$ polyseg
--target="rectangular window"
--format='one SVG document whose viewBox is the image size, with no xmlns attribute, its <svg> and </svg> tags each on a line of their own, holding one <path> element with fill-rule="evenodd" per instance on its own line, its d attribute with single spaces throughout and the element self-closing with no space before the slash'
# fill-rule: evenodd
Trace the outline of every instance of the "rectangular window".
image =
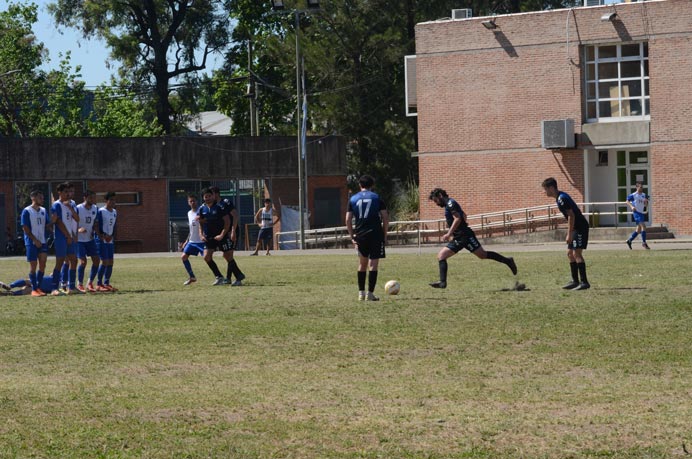
<svg viewBox="0 0 692 459">
<path fill-rule="evenodd" d="M 584 49 L 585 63 L 585 110 L 587 122 L 607 121 L 619 121 L 637 119 L 649 119 L 649 80 L 648 43 L 634 43 L 636 44 L 589 46 Z"/>
<path fill-rule="evenodd" d="M 139 205 L 141 201 L 139 192 L 115 192 L 116 206 Z M 105 205 L 105 198 L 106 192 L 95 192 L 97 206 L 101 207 Z"/>
</svg>

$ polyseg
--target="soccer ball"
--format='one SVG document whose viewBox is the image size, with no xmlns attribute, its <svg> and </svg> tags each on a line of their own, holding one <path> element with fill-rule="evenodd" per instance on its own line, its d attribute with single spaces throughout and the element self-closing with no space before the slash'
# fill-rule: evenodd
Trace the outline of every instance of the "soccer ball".
<svg viewBox="0 0 692 459">
<path fill-rule="evenodd" d="M 384 289 L 386 294 L 391 295 L 396 295 L 399 293 L 400 289 L 400 285 L 398 281 L 394 280 L 390 280 L 385 284 Z"/>
</svg>

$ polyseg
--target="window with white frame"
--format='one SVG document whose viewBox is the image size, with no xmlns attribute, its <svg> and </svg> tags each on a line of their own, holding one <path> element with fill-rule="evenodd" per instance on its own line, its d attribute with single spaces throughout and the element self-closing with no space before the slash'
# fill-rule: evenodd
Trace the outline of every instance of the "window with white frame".
<svg viewBox="0 0 692 459">
<path fill-rule="evenodd" d="M 639 119 L 649 119 L 650 111 L 648 43 L 636 43 L 590 46 L 585 46 L 586 78 L 585 92 L 586 98 L 586 115 L 587 121 L 611 121 Z"/>
</svg>

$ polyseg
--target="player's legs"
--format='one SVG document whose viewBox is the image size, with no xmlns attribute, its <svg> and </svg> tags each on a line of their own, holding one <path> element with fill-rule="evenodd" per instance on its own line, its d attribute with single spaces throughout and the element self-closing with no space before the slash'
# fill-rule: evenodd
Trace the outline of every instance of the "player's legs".
<svg viewBox="0 0 692 459">
<path fill-rule="evenodd" d="M 490 259 L 507 265 L 514 275 L 518 274 L 517 273 L 517 268 L 513 258 L 511 257 L 505 257 L 498 253 L 493 251 L 486 251 L 482 246 L 478 245 L 478 247 L 471 252 L 480 259 Z"/>
<path fill-rule="evenodd" d="M 641 235 L 642 239 L 642 245 L 645 249 L 649 249 L 647 242 L 646 224 L 643 220 L 641 223 L 639 223 L 637 228 Z"/>
<path fill-rule="evenodd" d="M 235 280 L 232 284 L 232 286 L 242 286 L 242 280 L 244 280 L 246 276 L 242 272 L 239 267 L 234 257 L 234 250 L 229 250 L 224 252 L 224 258 L 227 262 L 227 278 L 230 282 L 231 276 L 235 276 Z"/>
<path fill-rule="evenodd" d="M 217 265 L 213 259 L 214 249 L 207 247 L 204 252 L 204 259 L 207 264 L 215 277 L 215 281 L 212 285 L 221 285 L 227 283 L 227 281 L 222 275 Z"/>
<path fill-rule="evenodd" d="M 430 286 L 437 288 L 446 288 L 447 284 L 447 278 L 448 266 L 447 259 L 457 254 L 460 249 L 458 250 L 450 248 L 448 244 L 448 246 L 443 248 L 439 251 L 437 256 L 439 272 L 439 281 L 431 283 Z M 454 243 L 450 243 L 451 246 Z"/>
<path fill-rule="evenodd" d="M 191 264 L 189 260 L 189 253 L 185 252 L 183 252 L 182 256 L 181 254 L 181 259 L 184 266 L 188 274 L 188 280 L 194 282 L 193 279 L 196 280 Z"/>
</svg>

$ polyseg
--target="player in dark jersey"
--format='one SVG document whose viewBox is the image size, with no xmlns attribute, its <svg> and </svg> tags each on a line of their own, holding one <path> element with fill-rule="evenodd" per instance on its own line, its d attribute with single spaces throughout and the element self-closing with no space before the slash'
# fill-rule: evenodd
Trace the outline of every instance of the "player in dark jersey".
<svg viewBox="0 0 692 459">
<path fill-rule="evenodd" d="M 515 276 L 517 272 L 517 268 L 513 258 L 507 258 L 494 251 L 485 251 L 466 221 L 466 215 L 459 204 L 453 199 L 448 196 L 446 191 L 440 188 L 434 188 L 428 197 L 437 205 L 445 209 L 445 217 L 450 230 L 443 236 L 443 240 L 449 241 L 446 247 L 442 248 L 438 254 L 440 280 L 429 284 L 432 288 L 447 288 L 447 272 L 448 268 L 447 259 L 455 255 L 464 248 L 481 259 L 490 259 L 506 264 Z"/>
<path fill-rule="evenodd" d="M 568 227 L 566 241 L 568 248 L 567 254 L 570 264 L 572 280 L 562 288 L 573 290 L 582 290 L 589 289 L 590 285 L 587 279 L 585 261 L 581 252 L 587 248 L 588 242 L 589 226 L 588 222 L 577 205 L 569 195 L 558 190 L 556 178 L 546 178 L 542 183 L 542 187 L 548 197 L 555 198 L 558 208 L 568 221 Z"/>
<path fill-rule="evenodd" d="M 385 247 L 388 228 L 388 213 L 385 203 L 380 199 L 379 195 L 371 191 L 375 180 L 370 176 L 364 175 L 359 180 L 360 191 L 350 198 L 348 210 L 345 216 L 345 221 L 349 235 L 358 252 L 359 264 L 357 275 L 359 291 L 359 300 L 377 301 L 380 299 L 373 294 L 377 281 L 379 260 L 385 257 Z M 367 294 L 364 287 L 369 263 L 368 289 Z M 353 223 L 355 219 L 355 228 Z"/>
<path fill-rule="evenodd" d="M 232 282 L 231 286 L 241 286 L 243 281 L 246 277 L 239 268 L 234 257 L 234 250 L 236 250 L 239 221 L 239 214 L 233 203 L 228 198 L 222 198 L 218 186 L 209 187 L 214 194 L 217 203 L 229 217 L 230 221 L 229 238 L 231 243 L 228 251 L 224 252 L 224 258 L 228 261 L 227 276 L 229 283 L 232 279 L 231 275 L 235 276 L 236 280 Z"/>
<path fill-rule="evenodd" d="M 199 221 L 203 231 L 203 240 L 206 246 L 204 252 L 204 259 L 215 276 L 215 281 L 212 285 L 223 285 L 228 283 L 227 279 L 223 277 L 217 265 L 213 259 L 213 253 L 217 250 L 221 250 L 228 263 L 227 253 L 232 249 L 231 241 L 228 235 L 230 228 L 230 217 L 225 211 L 223 207 L 216 202 L 214 193 L 210 188 L 206 188 L 202 192 L 204 203 L 199 209 Z"/>
</svg>

